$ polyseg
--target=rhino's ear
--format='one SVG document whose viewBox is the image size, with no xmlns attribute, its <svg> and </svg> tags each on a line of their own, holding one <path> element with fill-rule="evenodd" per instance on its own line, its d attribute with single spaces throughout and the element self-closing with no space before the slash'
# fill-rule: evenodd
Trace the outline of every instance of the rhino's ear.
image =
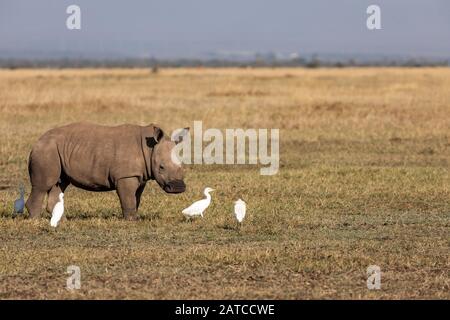
<svg viewBox="0 0 450 320">
<path fill-rule="evenodd" d="M 164 133 L 162 129 L 158 127 L 155 126 L 154 129 L 154 133 L 152 137 L 146 137 L 146 143 L 148 147 L 152 148 L 163 139 L 164 135 Z"/>
<path fill-rule="evenodd" d="M 177 132 L 176 133 L 173 141 L 177 144 L 181 143 L 187 136 L 189 133 L 190 128 L 188 127 L 186 127 Z"/>
<path fill-rule="evenodd" d="M 164 135 L 164 133 L 162 129 L 158 127 L 154 127 L 154 137 L 156 141 L 156 143 L 158 143 L 163 139 Z"/>
</svg>

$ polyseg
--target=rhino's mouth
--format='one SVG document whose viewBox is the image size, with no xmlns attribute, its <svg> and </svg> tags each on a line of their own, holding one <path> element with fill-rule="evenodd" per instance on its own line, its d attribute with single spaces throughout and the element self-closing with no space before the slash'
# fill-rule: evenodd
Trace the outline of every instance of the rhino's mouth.
<svg viewBox="0 0 450 320">
<path fill-rule="evenodd" d="M 183 180 L 173 180 L 175 181 L 171 181 L 165 184 L 163 188 L 165 192 L 170 193 L 181 193 L 185 191 L 186 187 L 186 186 Z"/>
</svg>

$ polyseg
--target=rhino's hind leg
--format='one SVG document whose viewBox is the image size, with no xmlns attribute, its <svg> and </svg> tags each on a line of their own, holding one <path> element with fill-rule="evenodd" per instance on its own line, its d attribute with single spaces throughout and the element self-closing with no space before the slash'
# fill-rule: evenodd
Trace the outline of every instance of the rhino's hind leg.
<svg viewBox="0 0 450 320">
<path fill-rule="evenodd" d="M 135 177 L 129 177 L 131 178 L 126 178 L 120 179 L 117 183 L 117 187 L 116 185 L 118 195 L 120 200 L 122 211 L 125 219 L 130 220 L 136 220 L 137 218 L 136 214 L 137 210 L 137 191 L 140 186 L 138 179 Z"/>
<path fill-rule="evenodd" d="M 26 203 L 26 207 L 30 215 L 30 218 L 36 218 L 40 216 L 41 208 L 42 210 L 42 204 L 44 200 L 46 194 L 46 190 L 43 190 L 36 187 L 32 187 L 31 193 Z"/>
<path fill-rule="evenodd" d="M 58 201 L 59 199 L 59 195 L 61 192 L 64 193 L 66 188 L 69 184 L 68 180 L 63 178 L 60 178 L 60 184 L 59 182 L 51 188 L 49 192 L 48 191 L 47 205 L 46 209 L 48 213 L 52 213 L 54 207 Z"/>
<path fill-rule="evenodd" d="M 47 139 L 41 139 L 35 145 L 30 155 L 28 167 L 30 179 L 32 187 L 31 193 L 27 201 L 26 206 L 31 218 L 39 217 L 42 209 L 42 204 L 46 194 L 57 183 L 59 178 L 61 175 L 61 166 L 56 144 L 55 144 Z"/>
</svg>

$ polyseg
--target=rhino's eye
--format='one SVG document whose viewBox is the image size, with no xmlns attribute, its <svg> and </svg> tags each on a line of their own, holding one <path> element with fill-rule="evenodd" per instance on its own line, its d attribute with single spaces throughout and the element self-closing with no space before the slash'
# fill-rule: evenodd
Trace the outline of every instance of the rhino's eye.
<svg viewBox="0 0 450 320">
<path fill-rule="evenodd" d="M 160 164 L 159 168 L 160 170 L 164 170 L 164 168 L 165 168 L 163 164 Z"/>
</svg>

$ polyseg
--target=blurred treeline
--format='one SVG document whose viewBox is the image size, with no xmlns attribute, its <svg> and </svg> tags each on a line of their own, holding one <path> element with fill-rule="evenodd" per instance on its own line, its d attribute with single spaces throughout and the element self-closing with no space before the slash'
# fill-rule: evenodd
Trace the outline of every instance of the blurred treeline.
<svg viewBox="0 0 450 320">
<path fill-rule="evenodd" d="M 309 58 L 281 59 L 277 59 L 257 58 L 243 61 L 222 59 L 174 59 L 138 58 L 106 59 L 70 58 L 40 59 L 28 59 L 0 58 L 0 68 L 7 68 L 11 69 L 20 68 L 150 68 L 156 73 L 159 67 L 219 67 L 298 67 L 312 68 L 327 67 L 405 67 L 435 67 L 450 66 L 449 59 L 404 58 L 385 58 L 372 60 L 362 59 L 343 59 L 339 60 L 331 59 L 322 59 L 314 56 Z"/>
</svg>

